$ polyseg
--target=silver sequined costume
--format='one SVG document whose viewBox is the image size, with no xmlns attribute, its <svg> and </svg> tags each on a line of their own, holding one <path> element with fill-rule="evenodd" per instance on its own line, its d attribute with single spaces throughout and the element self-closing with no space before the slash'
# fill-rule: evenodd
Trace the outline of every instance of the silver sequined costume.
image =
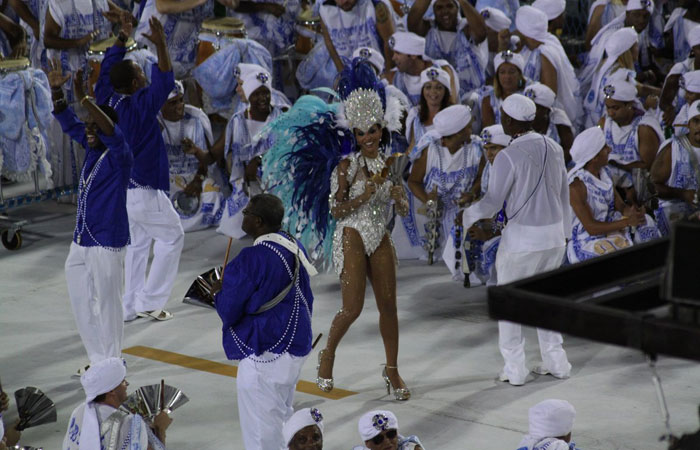
<svg viewBox="0 0 700 450">
<path fill-rule="evenodd" d="M 342 240 L 345 227 L 354 228 L 360 235 L 364 245 L 365 254 L 369 256 L 376 250 L 387 232 L 387 224 L 389 217 L 390 193 L 391 181 L 387 180 L 378 187 L 370 200 L 337 222 L 333 237 L 333 261 L 336 273 L 340 275 L 343 269 L 344 257 Z M 347 157 L 350 162 L 347 172 L 347 178 L 350 185 L 348 200 L 361 196 L 364 191 L 367 178 L 361 167 L 366 167 L 368 172 L 372 175 L 380 173 L 385 165 L 385 160 L 380 150 L 380 155 L 374 159 L 364 157 L 358 152 Z M 337 205 L 336 196 L 339 187 L 338 180 L 338 167 L 335 167 L 331 177 L 331 189 L 329 201 L 331 209 Z"/>
</svg>

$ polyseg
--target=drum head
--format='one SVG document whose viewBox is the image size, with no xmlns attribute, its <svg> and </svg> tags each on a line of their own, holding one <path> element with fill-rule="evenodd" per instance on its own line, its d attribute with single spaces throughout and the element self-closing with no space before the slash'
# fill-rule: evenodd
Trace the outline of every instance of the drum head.
<svg viewBox="0 0 700 450">
<path fill-rule="evenodd" d="M 193 197 L 188 195 L 183 191 L 179 191 L 181 192 L 176 193 L 173 200 L 173 203 L 176 210 L 180 215 L 186 217 L 190 217 L 197 213 L 199 209 L 199 205 L 200 201 L 198 197 Z"/>
<path fill-rule="evenodd" d="M 92 43 L 88 51 L 88 56 L 104 55 L 107 49 L 115 44 L 117 40 L 117 36 L 113 36 L 104 40 Z M 127 52 L 134 51 L 137 47 L 137 43 L 131 38 L 129 38 L 125 46 Z"/>
<path fill-rule="evenodd" d="M 17 71 L 24 70 L 30 67 L 30 63 L 29 59 L 25 58 L 19 58 L 17 59 L 8 59 L 0 61 L 0 73 L 4 73 Z"/>
<path fill-rule="evenodd" d="M 202 31 L 207 32 L 223 34 L 225 35 L 238 36 L 245 34 L 245 25 L 243 21 L 234 17 L 222 17 L 220 18 L 216 18 L 205 20 L 202 24 Z"/>
<path fill-rule="evenodd" d="M 303 26 L 311 28 L 315 28 L 319 26 L 321 21 L 320 17 L 314 17 L 312 9 L 306 9 L 298 15 L 296 20 L 297 24 Z"/>
</svg>

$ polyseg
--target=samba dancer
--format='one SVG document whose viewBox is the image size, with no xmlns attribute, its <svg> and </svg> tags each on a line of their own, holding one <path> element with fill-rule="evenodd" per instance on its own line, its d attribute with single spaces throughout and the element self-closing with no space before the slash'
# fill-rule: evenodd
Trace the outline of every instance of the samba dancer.
<svg viewBox="0 0 700 450">
<path fill-rule="evenodd" d="M 269 194 L 253 196 L 244 210 L 243 231 L 254 238 L 253 246 L 245 248 L 225 268 L 222 285 L 218 281 L 214 288 L 216 309 L 222 321 L 223 346 L 228 359 L 239 360 L 237 380 L 238 409 L 244 445 L 247 450 L 281 449 L 286 447 L 282 433 L 283 424 L 292 416 L 294 392 L 306 357 L 311 350 L 313 297 L 309 277 L 315 275 L 316 271 L 307 258 L 303 245 L 289 234 L 281 231 L 282 221 L 285 214 L 284 207 L 279 198 Z"/>
<path fill-rule="evenodd" d="M 408 206 L 402 186 L 395 186 L 381 174 L 386 164 L 384 148 L 389 145 L 388 136 L 401 128 L 402 107 L 398 99 L 385 93 L 383 84 L 377 79 L 373 69 L 358 57 L 343 70 L 338 81 L 338 91 L 343 103 L 328 105 L 317 97 L 305 96 L 298 100 L 292 109 L 267 127 L 274 142 L 263 161 L 265 177 L 282 180 L 274 189 L 290 205 L 286 223 L 291 231 L 305 240 L 313 258 L 322 261 L 331 259 L 341 282 L 342 307 L 333 320 L 325 350 L 320 351 L 317 384 L 324 392 L 332 391 L 334 384 L 332 371 L 337 345 L 361 312 L 364 302 L 366 281 L 369 274 L 380 314 L 379 326 L 384 343 L 387 365 L 382 375 L 389 394 L 392 386 L 396 400 L 409 400 L 410 392 L 398 373 L 398 320 L 396 306 L 396 283 L 394 250 L 387 230 L 392 200 L 401 215 L 406 214 Z"/>
<path fill-rule="evenodd" d="M 495 73 L 492 86 L 485 86 L 477 92 L 480 98 L 479 104 L 481 113 L 480 118 L 481 125 L 485 127 L 500 123 L 500 107 L 504 99 L 514 93 L 522 93 L 523 89 L 532 82 L 523 77 L 523 73 L 525 62 L 520 54 L 506 50 L 496 54 L 494 58 L 494 67 Z"/>
<path fill-rule="evenodd" d="M 442 258 L 455 280 L 463 278 L 464 274 L 456 268 L 455 248 L 460 249 L 462 245 L 462 239 L 455 239 L 455 219 L 458 215 L 459 210 L 479 197 L 482 172 L 485 164 L 481 140 L 478 136 L 471 135 L 471 125 L 472 117 L 470 109 L 463 105 L 453 105 L 442 110 L 433 118 L 434 130 L 425 134 L 416 147 L 419 156 L 413 164 L 407 184 L 414 196 L 429 207 L 433 203 L 437 202 L 442 215 L 439 221 L 439 243 L 433 251 Z"/>
<path fill-rule="evenodd" d="M 180 220 L 167 194 L 169 187 L 169 177 L 167 153 L 157 118 L 160 111 L 174 87 L 174 76 L 167 48 L 162 24 L 155 17 L 150 20 L 151 34 L 147 36 L 157 48 L 158 64 L 152 67 L 151 84 L 146 87 L 146 78 L 141 68 L 133 61 L 124 59 L 126 42 L 133 26 L 125 14 L 116 44 L 108 49 L 105 55 L 95 90 L 98 102 L 110 104 L 116 111 L 134 156 L 134 165 L 127 195 L 127 204 L 131 242 L 127 249 L 125 260 L 125 290 L 123 302 L 125 320 L 134 320 L 137 316 L 165 320 L 172 318 L 172 314 L 162 309 L 169 298 L 177 272 L 180 256 L 184 241 L 184 234 Z M 151 245 L 154 241 L 154 258 L 146 279 L 147 265 Z"/>
<path fill-rule="evenodd" d="M 490 170 L 488 190 L 482 199 L 465 210 L 465 217 L 491 218 L 505 206 L 505 211 L 508 222 L 504 229 L 496 258 L 496 265 L 499 285 L 506 284 L 532 275 L 559 267 L 564 257 L 571 224 L 568 185 L 566 177 L 563 149 L 549 138 L 532 131 L 532 125 L 536 112 L 535 102 L 520 94 L 513 94 L 503 101 L 501 112 L 503 130 L 514 138 L 508 147 L 498 153 Z M 498 378 L 513 385 L 523 385 L 529 372 L 525 364 L 524 341 L 520 325 L 503 321 L 499 325 L 499 346 L 506 365 Z M 538 329 L 538 335 L 543 364 L 535 369 L 538 373 L 549 373 L 558 378 L 567 378 L 572 370 L 563 347 L 561 334 Z"/>
<path fill-rule="evenodd" d="M 120 357 L 123 337 L 123 318 L 121 296 L 125 248 L 129 242 L 129 228 L 126 205 L 126 193 L 133 164 L 133 158 L 125 137 L 117 124 L 118 120 L 115 111 L 105 106 L 98 107 L 91 98 L 85 95 L 80 71 L 73 77 L 69 74 L 64 75 L 59 60 L 53 60 L 50 66 L 52 70 L 48 75 L 54 102 L 54 115 L 65 133 L 87 150 L 85 161 L 80 176 L 76 224 L 70 249 L 65 265 L 65 271 L 69 294 L 78 330 L 92 365 L 109 357 Z M 83 125 L 68 106 L 61 88 L 72 77 L 74 81 L 75 94 L 89 114 L 89 118 Z"/>
</svg>

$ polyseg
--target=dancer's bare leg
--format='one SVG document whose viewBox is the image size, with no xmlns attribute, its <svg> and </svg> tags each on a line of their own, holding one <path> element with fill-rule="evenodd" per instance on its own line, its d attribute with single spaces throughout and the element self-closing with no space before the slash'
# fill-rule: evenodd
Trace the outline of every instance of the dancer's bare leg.
<svg viewBox="0 0 700 450">
<path fill-rule="evenodd" d="M 367 274 L 367 259 L 365 255 L 363 242 L 358 232 L 351 228 L 345 228 L 343 236 L 343 247 L 344 257 L 343 270 L 340 277 L 342 300 L 342 308 L 335 316 L 330 328 L 325 350 L 319 367 L 318 376 L 324 378 L 332 378 L 332 374 L 335 352 L 340 341 L 351 325 L 359 316 L 363 308 Z"/>
<path fill-rule="evenodd" d="M 376 299 L 379 316 L 379 327 L 384 343 L 386 357 L 387 373 L 393 387 L 398 388 L 405 388 L 406 386 L 399 374 L 398 369 L 399 330 L 397 312 L 396 285 L 395 260 L 394 250 L 389 239 L 386 234 L 376 251 L 369 258 L 369 267 L 368 274 Z"/>
</svg>

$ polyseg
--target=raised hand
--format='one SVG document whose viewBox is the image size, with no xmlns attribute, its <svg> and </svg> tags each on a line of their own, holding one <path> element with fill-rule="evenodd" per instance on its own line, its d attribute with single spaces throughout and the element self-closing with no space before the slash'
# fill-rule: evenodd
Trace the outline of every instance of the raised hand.
<svg viewBox="0 0 700 450">
<path fill-rule="evenodd" d="M 162 23 L 154 16 L 149 19 L 150 34 L 143 34 L 143 36 L 156 45 L 161 45 L 165 46 L 166 42 L 166 38 L 163 27 Z"/>
<path fill-rule="evenodd" d="M 134 17 L 130 12 L 124 11 L 121 15 L 120 19 L 121 31 L 127 38 L 131 35 L 133 28 Z"/>
<path fill-rule="evenodd" d="M 49 84 L 52 90 L 56 90 L 60 88 L 70 79 L 71 75 L 70 73 L 64 74 L 63 69 L 61 63 L 58 59 L 48 59 L 48 65 L 49 69 L 46 73 L 48 78 Z"/>
</svg>

